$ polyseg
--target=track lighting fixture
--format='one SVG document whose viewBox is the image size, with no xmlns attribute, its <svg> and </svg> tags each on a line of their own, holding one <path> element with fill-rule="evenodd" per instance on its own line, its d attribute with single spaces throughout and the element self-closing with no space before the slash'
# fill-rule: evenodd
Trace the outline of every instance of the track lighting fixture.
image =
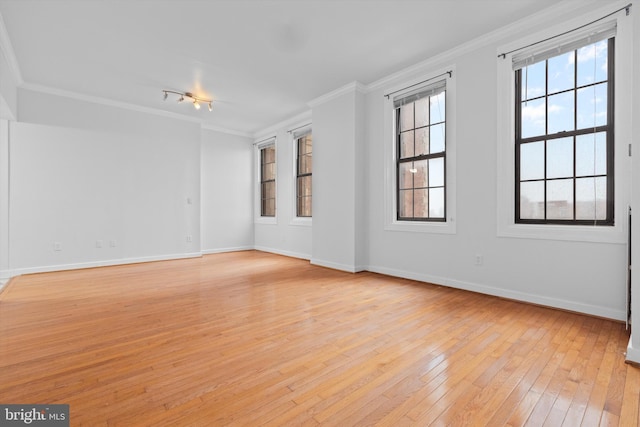
<svg viewBox="0 0 640 427">
<path fill-rule="evenodd" d="M 181 92 L 170 90 L 163 90 L 164 96 L 165 101 L 168 97 L 168 93 L 174 94 L 179 96 L 178 103 L 182 103 L 186 99 L 192 100 L 193 105 L 195 109 L 199 110 L 201 106 L 200 104 L 204 103 L 208 104 L 209 111 L 212 111 L 212 100 L 204 98 L 197 96 L 192 93 L 188 92 Z"/>
</svg>

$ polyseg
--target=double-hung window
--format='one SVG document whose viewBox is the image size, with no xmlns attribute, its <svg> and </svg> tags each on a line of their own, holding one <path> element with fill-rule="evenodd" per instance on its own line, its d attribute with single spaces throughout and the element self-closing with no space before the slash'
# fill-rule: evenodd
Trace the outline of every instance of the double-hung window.
<svg viewBox="0 0 640 427">
<path fill-rule="evenodd" d="M 312 217 L 312 134 L 310 130 L 300 135 L 295 135 L 296 157 L 296 216 L 309 218 Z"/>
<path fill-rule="evenodd" d="M 276 153 L 275 144 L 273 143 L 260 148 L 260 186 L 261 210 L 260 215 L 263 217 L 275 217 L 276 211 Z"/>
<path fill-rule="evenodd" d="M 599 34 L 596 38 L 578 40 L 545 52 L 520 58 L 514 56 L 515 91 L 515 222 L 533 224 L 614 225 L 614 39 L 610 31 Z"/>
<path fill-rule="evenodd" d="M 447 213 L 446 193 L 446 85 L 444 80 L 394 98 L 396 153 L 396 219 L 400 221 L 445 221 Z"/>
</svg>

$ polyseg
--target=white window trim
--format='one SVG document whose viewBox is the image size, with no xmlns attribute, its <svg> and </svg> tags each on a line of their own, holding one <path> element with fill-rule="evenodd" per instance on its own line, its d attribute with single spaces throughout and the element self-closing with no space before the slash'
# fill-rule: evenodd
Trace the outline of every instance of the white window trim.
<svg viewBox="0 0 640 427">
<path fill-rule="evenodd" d="M 515 119 L 514 106 L 515 100 L 514 85 L 515 73 L 512 68 L 513 54 L 497 57 L 497 145 L 497 233 L 498 237 L 625 244 L 627 240 L 627 208 L 630 202 L 631 163 L 628 154 L 628 146 L 631 142 L 631 109 L 632 65 L 631 61 L 633 48 L 632 35 L 632 19 L 624 16 L 611 18 L 616 22 L 617 30 L 615 44 L 615 88 L 614 105 L 615 117 L 614 136 L 615 166 L 614 177 L 615 187 L 614 204 L 614 226 L 588 226 L 541 224 L 521 224 L 515 222 Z M 579 27 L 598 18 L 597 14 L 602 11 L 596 12 L 536 33 L 498 48 L 497 55 L 507 52 Z M 559 37 L 547 43 L 560 45 L 573 37 L 570 33 L 565 39 Z"/>
<path fill-rule="evenodd" d="M 290 145 L 292 148 L 292 191 L 291 195 L 292 205 L 291 220 L 289 224 L 295 226 L 311 227 L 313 223 L 313 217 L 301 217 L 297 216 L 297 159 L 298 155 L 297 150 L 297 139 L 308 133 L 312 133 L 312 125 L 307 120 L 306 124 L 301 124 L 293 127 L 295 131 L 290 132 Z M 312 182 L 313 180 L 313 171 L 312 173 Z M 313 156 L 312 158 L 312 164 L 313 162 Z"/>
<path fill-rule="evenodd" d="M 425 87 L 436 81 L 436 77 L 452 71 L 451 77 L 445 77 L 446 83 L 446 183 L 445 194 L 447 217 L 445 222 L 425 221 L 403 221 L 397 219 L 396 186 L 396 135 L 393 96 L 385 97 L 384 104 L 384 230 L 391 231 L 455 234 L 456 230 L 456 94 L 456 67 L 452 65 L 428 74 L 422 75 L 410 81 L 405 81 L 385 89 L 384 93 L 398 92 L 401 96 L 403 88 L 407 88 L 407 92 L 415 91 L 418 83 L 428 80 L 434 79 L 430 82 L 425 82 Z"/>
<path fill-rule="evenodd" d="M 278 184 L 279 180 L 277 171 L 278 167 L 278 155 L 277 138 L 273 137 L 254 144 L 254 174 L 255 178 L 254 205 L 254 223 L 259 224 L 270 224 L 274 225 L 278 223 L 277 219 L 278 217 Z M 261 149 L 262 149 L 271 145 L 275 146 L 276 150 L 276 178 L 275 182 L 276 186 L 276 211 L 274 217 L 266 217 L 261 215 L 261 159 L 260 155 Z"/>
</svg>

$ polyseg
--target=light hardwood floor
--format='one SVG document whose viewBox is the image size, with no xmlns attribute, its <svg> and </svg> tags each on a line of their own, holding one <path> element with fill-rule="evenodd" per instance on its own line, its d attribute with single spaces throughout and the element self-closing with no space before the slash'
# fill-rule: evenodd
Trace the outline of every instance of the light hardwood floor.
<svg viewBox="0 0 640 427">
<path fill-rule="evenodd" d="M 623 363 L 628 334 L 620 323 L 372 273 L 350 274 L 312 266 L 306 261 L 253 251 L 211 255 L 201 258 L 22 276 L 15 278 L 0 295 L 0 403 L 70 403 L 71 426 L 212 426 L 221 425 L 278 426 L 321 425 L 334 426 L 519 425 L 626 425 L 639 425 L 640 369 Z"/>
</svg>

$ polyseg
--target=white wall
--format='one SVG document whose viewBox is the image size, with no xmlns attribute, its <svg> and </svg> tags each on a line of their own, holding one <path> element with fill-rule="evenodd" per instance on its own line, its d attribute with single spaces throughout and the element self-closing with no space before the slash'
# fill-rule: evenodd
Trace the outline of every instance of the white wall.
<svg viewBox="0 0 640 427">
<path fill-rule="evenodd" d="M 9 121 L 0 118 L 0 290 L 10 277 L 9 262 Z"/>
<path fill-rule="evenodd" d="M 499 220 L 504 211 L 498 178 L 502 166 L 497 159 L 505 157 L 499 144 L 498 90 L 498 49 L 503 46 L 541 31 L 560 33 L 578 22 L 598 18 L 624 3 L 602 5 L 586 2 L 580 6 L 560 4 L 558 8 L 517 23 L 368 85 L 364 102 L 348 91 L 338 90 L 312 101 L 314 129 L 314 211 L 311 262 L 348 271 L 368 270 L 622 320 L 625 316 L 626 286 L 626 222 L 621 214 L 614 230 L 601 239 L 598 232 L 573 230 L 560 237 L 549 232 L 532 238 L 508 236 L 500 232 Z M 455 114 L 456 138 L 455 192 L 456 218 L 452 233 L 392 231 L 385 227 L 385 145 L 394 142 L 385 136 L 385 95 L 391 89 L 405 86 L 450 66 L 455 68 L 456 101 Z M 291 249 L 288 233 L 291 228 L 281 216 L 283 202 L 290 203 L 290 140 L 279 130 L 278 134 L 278 225 L 256 224 L 255 240 L 257 248 L 274 248 L 285 253 Z M 620 90 L 623 109 L 618 112 L 616 172 L 616 211 L 623 212 L 630 201 L 630 160 L 624 155 L 631 117 L 629 96 Z M 619 71 L 619 84 L 632 85 L 627 57 L 632 42 L 626 40 L 617 54 L 624 69 Z M 619 43 L 633 26 L 628 23 L 619 32 Z M 476 265 L 477 254 L 482 256 L 482 265 Z"/>
<path fill-rule="evenodd" d="M 632 275 L 632 290 L 631 294 L 632 308 L 632 333 L 627 352 L 627 359 L 640 364 L 640 271 L 638 267 L 640 263 L 640 121 L 639 117 L 640 109 L 640 83 L 637 78 L 640 68 L 640 32 L 640 12 L 636 7 L 632 13 L 634 21 L 634 38 L 635 42 L 633 54 L 633 74 L 636 78 L 636 83 L 632 89 L 633 96 L 632 117 L 636 120 L 633 120 L 632 138 L 630 142 L 633 146 L 633 158 L 632 212 L 634 216 L 632 230 L 632 265 L 636 268 Z"/>
<path fill-rule="evenodd" d="M 14 120 L 16 118 L 17 106 L 17 93 L 18 79 L 13 72 L 10 72 L 11 68 L 6 52 L 4 51 L 5 43 L 0 43 L 0 119 Z M 3 29 L 2 24 L 0 21 L 0 34 Z"/>
<path fill-rule="evenodd" d="M 314 217 L 312 263 L 342 270 L 355 272 L 365 270 L 366 252 L 363 242 L 363 234 L 366 217 L 362 208 L 365 199 L 364 192 L 364 135 L 362 115 L 364 97 L 359 85 L 353 83 L 327 98 L 313 101 L 314 137 L 313 213 Z"/>
<path fill-rule="evenodd" d="M 254 189 L 254 216 L 255 228 L 254 241 L 256 249 L 310 260 L 312 251 L 312 223 L 306 220 L 296 220 L 295 215 L 295 145 L 290 130 L 311 123 L 311 113 L 307 112 L 260 132 L 255 139 L 256 142 L 275 136 L 277 177 L 276 184 L 276 219 L 260 219 L 259 190 L 259 158 L 257 154 L 257 149 L 254 149 L 254 171 L 253 175 Z M 317 145 L 314 125 L 312 126 L 313 136 L 313 177 L 314 205 L 315 210 L 315 169 L 317 165 L 316 154 Z M 315 211 L 313 213 L 315 222 Z"/>
<path fill-rule="evenodd" d="M 202 131 L 201 169 L 202 173 L 202 253 L 210 253 L 253 248 L 253 154 L 252 139 L 206 129 Z"/>
<path fill-rule="evenodd" d="M 10 267 L 13 274 L 28 272 L 200 255 L 200 125 L 195 123 L 26 90 L 19 90 L 19 122 L 10 122 Z M 55 242 L 59 243 L 60 250 L 55 250 Z"/>
<path fill-rule="evenodd" d="M 369 270 L 558 307 L 618 319 L 624 319 L 626 276 L 626 246 L 623 240 L 608 244 L 550 239 L 497 237 L 498 197 L 497 172 L 501 166 L 498 162 L 497 102 L 497 52 L 500 45 L 509 42 L 516 33 L 527 28 L 514 28 L 483 44 L 449 53 L 374 86 L 367 96 L 369 164 L 368 174 L 369 190 Z M 384 139 L 384 94 L 387 88 L 429 73 L 453 63 L 457 71 L 456 134 L 457 172 L 457 230 L 455 234 L 413 233 L 384 230 L 384 195 L 382 189 L 385 184 L 383 146 L 394 142 Z M 617 208 L 624 208 L 629 201 L 626 189 L 630 177 L 624 163 L 616 168 L 626 172 L 617 183 Z M 547 25 L 562 21 L 563 17 L 548 17 Z M 483 265 L 475 266 L 476 255 L 483 255 Z M 622 140 L 619 147 L 627 147 Z"/>
</svg>

